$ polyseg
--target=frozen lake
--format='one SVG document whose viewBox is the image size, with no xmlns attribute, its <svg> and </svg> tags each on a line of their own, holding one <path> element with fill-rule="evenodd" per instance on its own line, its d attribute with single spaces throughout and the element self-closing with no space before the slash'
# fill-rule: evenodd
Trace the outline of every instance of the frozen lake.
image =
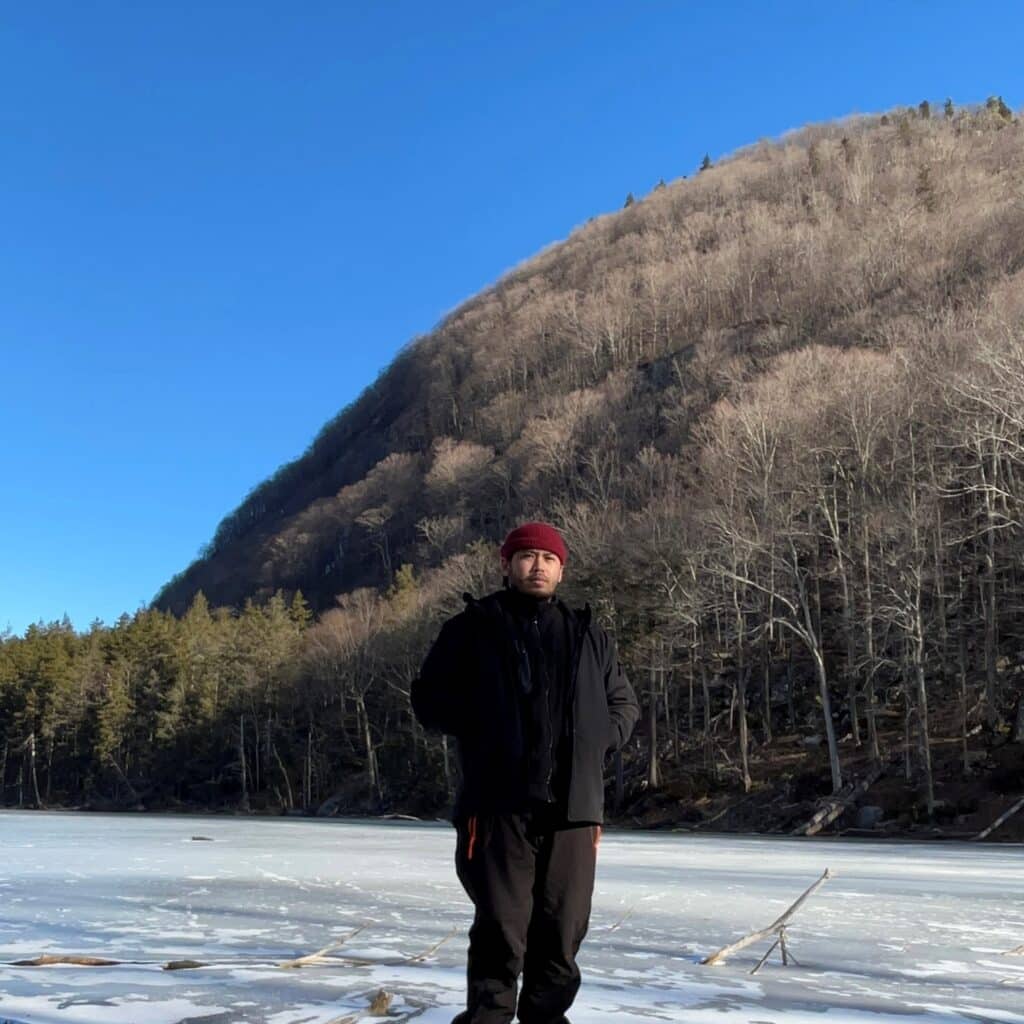
<svg viewBox="0 0 1024 1024">
<path fill-rule="evenodd" d="M 421 1024 L 447 1024 L 462 1005 L 465 935 L 472 911 L 453 874 L 454 831 L 448 826 L 311 820 L 0 812 L 0 962 L 51 954 L 84 954 L 138 962 L 99 968 L 0 966 L 0 1021 L 94 1024 L 317 1024 L 345 1020 L 414 1020 Z M 1017 846 L 894 844 L 612 832 L 601 841 L 592 927 L 580 957 L 584 985 L 571 1015 L 573 1024 L 606 1024 L 626 1020 L 768 1024 L 1024 1022 L 1024 957 L 1001 955 L 1024 942 L 1024 848 Z M 755 977 L 749 973 L 769 943 L 749 947 L 721 967 L 703 967 L 698 959 L 777 916 L 828 867 L 836 875 L 797 913 L 788 931 L 798 966 L 782 967 L 775 954 Z M 340 952 L 382 963 L 282 969 L 276 963 L 320 949 L 370 921 Z M 389 1018 L 366 1016 L 369 1000 L 381 987 L 395 995 Z M 386 964 L 429 948 L 454 928 L 458 933 L 422 963 Z M 184 958 L 216 963 L 197 970 L 163 972 L 162 962 Z"/>
</svg>

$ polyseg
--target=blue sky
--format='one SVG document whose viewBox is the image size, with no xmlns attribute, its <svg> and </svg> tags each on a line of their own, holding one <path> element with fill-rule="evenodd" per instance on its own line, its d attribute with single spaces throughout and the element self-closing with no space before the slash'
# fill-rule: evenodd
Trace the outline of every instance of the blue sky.
<svg viewBox="0 0 1024 1024">
<path fill-rule="evenodd" d="M 692 172 L 706 151 L 714 157 L 806 123 L 921 101 L 979 102 L 998 92 L 1016 109 L 1024 101 L 1019 43 L 1024 36 L 1024 5 L 922 3 L 456 3 L 106 2 L 5 4 L 0 22 L 0 630 L 70 616 L 77 629 L 136 609 L 193 559 L 221 519 L 260 481 L 304 450 L 322 425 L 367 386 L 405 343 L 430 329 L 448 310 L 593 215 L 620 208 L 625 195 Z"/>
</svg>

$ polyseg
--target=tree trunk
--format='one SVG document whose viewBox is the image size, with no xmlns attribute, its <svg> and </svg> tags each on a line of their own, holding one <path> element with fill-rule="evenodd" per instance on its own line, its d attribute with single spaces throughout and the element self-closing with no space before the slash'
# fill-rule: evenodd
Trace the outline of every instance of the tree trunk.
<svg viewBox="0 0 1024 1024">
<path fill-rule="evenodd" d="M 654 789 L 659 786 L 659 772 L 657 739 L 657 703 L 656 670 L 652 664 L 649 671 L 648 718 L 649 746 L 649 757 L 647 781 L 649 788 Z"/>
<path fill-rule="evenodd" d="M 986 535 L 984 588 L 985 630 L 984 642 L 986 679 L 986 718 L 992 727 L 998 722 L 998 684 L 996 667 L 997 651 L 996 596 L 996 584 L 995 567 L 996 563 L 995 544 L 996 520 L 992 490 L 997 472 L 996 456 L 993 451 L 988 484 L 984 489 L 987 531 Z"/>
<path fill-rule="evenodd" d="M 688 714 L 687 718 L 688 730 L 688 735 L 692 736 L 694 731 L 695 717 L 695 695 L 694 686 L 696 667 L 696 645 L 690 646 L 689 662 L 688 685 Z"/>
<path fill-rule="evenodd" d="M 746 690 L 749 673 L 745 661 L 745 618 L 740 600 L 739 585 L 736 575 L 738 568 L 734 552 L 733 570 L 734 574 L 732 593 L 736 625 L 736 669 L 735 694 L 739 717 L 738 724 L 741 770 L 741 775 L 745 793 L 749 793 L 752 785 L 749 769 L 749 734 L 747 716 Z"/>
<path fill-rule="evenodd" d="M 312 725 L 310 721 L 307 727 L 307 748 L 304 769 L 304 807 L 309 808 L 312 804 Z"/>
<path fill-rule="evenodd" d="M 41 808 L 44 806 L 40 795 L 37 776 L 36 763 L 36 748 L 35 733 L 31 732 L 27 742 L 27 747 L 29 763 L 29 772 L 36 808 Z"/>
<path fill-rule="evenodd" d="M 833 792 L 838 792 L 842 787 L 842 777 L 832 717 L 827 677 L 824 661 L 820 650 L 815 650 L 813 654 L 818 678 L 829 757 Z"/>
<path fill-rule="evenodd" d="M 442 738 L 443 766 L 446 790 L 449 800 L 454 797 L 454 787 L 449 744 L 447 735 L 443 733 Z"/>
<path fill-rule="evenodd" d="M 294 805 L 293 793 L 289 778 L 288 773 L 277 749 L 275 744 L 272 749 L 273 754 L 277 761 L 285 785 L 287 801 L 286 805 L 286 809 L 290 810 Z"/>
<path fill-rule="evenodd" d="M 359 694 L 357 698 L 357 712 L 361 728 L 366 760 L 367 776 L 370 797 L 375 800 L 379 799 L 381 794 L 375 747 L 373 741 L 368 715 L 363 696 Z"/>
<path fill-rule="evenodd" d="M 1011 742 L 1016 743 L 1020 743 L 1024 742 L 1024 694 L 1018 698 L 1014 723 L 1011 735 Z"/>
<path fill-rule="evenodd" d="M 968 748 L 968 710 L 966 626 L 962 619 L 958 627 L 958 672 L 960 691 L 960 707 L 962 754 L 962 769 L 965 777 L 970 773 L 970 762 Z M 958 573 L 958 587 L 959 591 L 958 604 L 963 616 L 964 598 L 963 571 L 962 566 Z"/>
<path fill-rule="evenodd" d="M 923 637 L 919 632 L 916 642 L 914 673 L 917 686 L 918 716 L 922 764 L 925 776 L 926 802 L 929 820 L 933 818 L 935 801 L 934 794 L 934 786 L 930 753 L 930 743 L 928 703 L 923 662 Z M 920 611 L 918 608 L 918 629 L 921 630 Z"/>
<path fill-rule="evenodd" d="M 862 527 L 864 594 L 864 623 L 863 628 L 867 669 L 868 673 L 866 683 L 866 710 L 869 744 L 873 761 L 877 764 L 881 761 L 877 724 L 877 697 L 875 685 L 875 654 L 873 628 L 873 609 L 871 575 L 870 544 L 866 515 L 861 511 Z"/>
<path fill-rule="evenodd" d="M 240 777 L 242 790 L 241 807 L 246 812 L 249 808 L 248 784 L 245 741 L 244 713 L 240 717 L 239 745 L 238 749 L 240 769 Z"/>
<path fill-rule="evenodd" d="M 700 666 L 704 719 L 704 725 L 703 730 L 705 767 L 709 769 L 716 775 L 711 733 L 711 707 L 710 690 L 707 672 L 707 666 L 705 660 L 701 659 Z"/>
</svg>

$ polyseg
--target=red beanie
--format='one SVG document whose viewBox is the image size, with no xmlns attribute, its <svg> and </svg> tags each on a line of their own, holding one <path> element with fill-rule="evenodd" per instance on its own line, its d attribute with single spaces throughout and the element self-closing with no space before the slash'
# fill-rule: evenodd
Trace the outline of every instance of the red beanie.
<svg viewBox="0 0 1024 1024">
<path fill-rule="evenodd" d="M 556 555 L 562 564 L 566 564 L 568 552 L 564 541 L 556 528 L 543 522 L 528 522 L 517 527 L 509 533 L 500 549 L 500 555 L 508 561 L 516 551 L 527 549 L 536 549 L 550 552 Z"/>
</svg>

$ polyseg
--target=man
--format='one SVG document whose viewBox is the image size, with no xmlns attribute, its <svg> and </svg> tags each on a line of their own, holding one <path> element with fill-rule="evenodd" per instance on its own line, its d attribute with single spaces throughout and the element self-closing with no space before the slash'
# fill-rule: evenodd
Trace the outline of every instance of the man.
<svg viewBox="0 0 1024 1024">
<path fill-rule="evenodd" d="M 517 1013 L 522 1024 L 562 1024 L 581 983 L 575 958 L 588 925 L 604 798 L 603 767 L 606 755 L 626 743 L 639 715 L 636 697 L 619 666 L 613 642 L 591 620 L 590 606 L 574 612 L 554 595 L 567 563 L 567 547 L 555 527 L 531 521 L 511 531 L 500 550 L 505 588 L 478 601 L 466 594 L 467 608 L 444 624 L 412 688 L 412 705 L 422 725 L 456 736 L 462 778 L 455 808 L 457 875 L 476 909 L 469 937 L 466 1010 L 452 1024 L 505 1024 Z M 523 978 L 517 1007 L 517 980 Z"/>
</svg>

